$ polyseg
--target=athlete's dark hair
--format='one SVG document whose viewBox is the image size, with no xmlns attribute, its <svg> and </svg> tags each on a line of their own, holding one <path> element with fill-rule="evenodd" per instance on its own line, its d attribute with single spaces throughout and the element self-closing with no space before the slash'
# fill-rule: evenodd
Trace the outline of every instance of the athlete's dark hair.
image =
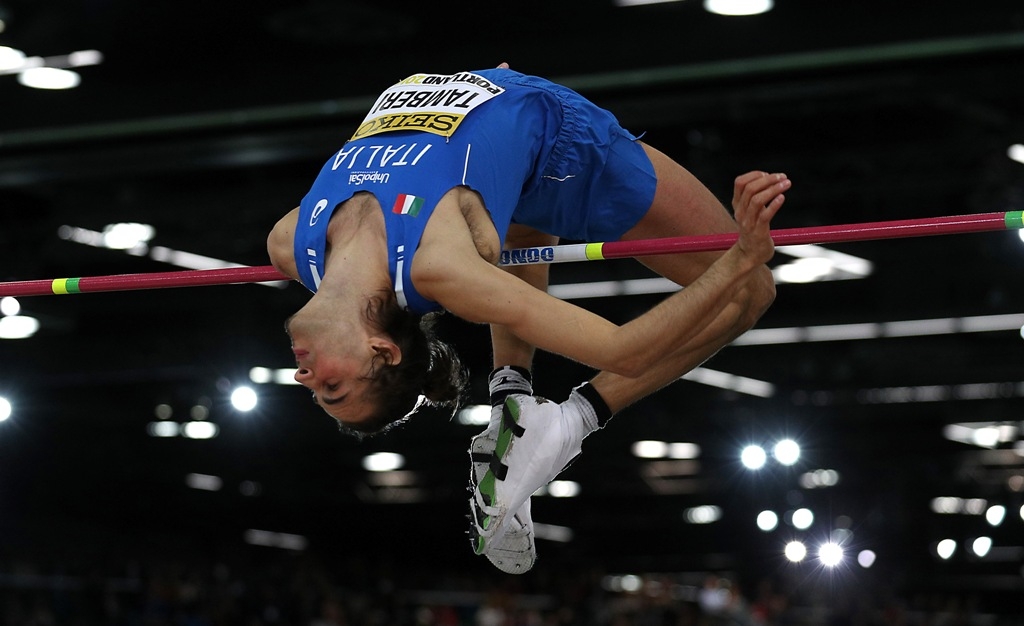
<svg viewBox="0 0 1024 626">
<path fill-rule="evenodd" d="M 467 373 L 453 348 L 436 338 L 436 321 L 440 313 L 417 315 L 400 307 L 394 294 L 390 292 L 370 299 L 366 311 L 367 319 L 399 346 L 402 358 L 395 365 L 385 362 L 385 356 L 379 353 L 373 360 L 368 378 L 371 382 L 369 393 L 376 406 L 375 412 L 368 418 L 355 425 L 342 425 L 342 431 L 360 438 L 383 433 L 405 421 L 421 406 L 420 396 L 424 396 L 426 405 L 457 409 L 467 382 Z"/>
</svg>

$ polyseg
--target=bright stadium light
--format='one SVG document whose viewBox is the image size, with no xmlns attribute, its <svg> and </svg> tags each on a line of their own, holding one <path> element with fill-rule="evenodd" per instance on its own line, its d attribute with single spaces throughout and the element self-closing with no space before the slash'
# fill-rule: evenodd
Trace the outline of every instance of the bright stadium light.
<svg viewBox="0 0 1024 626">
<path fill-rule="evenodd" d="M 975 539 L 972 543 L 971 547 L 974 554 L 980 557 L 985 557 L 991 549 L 993 543 L 991 538 L 983 536 Z"/>
<path fill-rule="evenodd" d="M 186 438 L 202 440 L 211 439 L 217 436 L 219 432 L 219 427 L 215 424 L 211 422 L 199 421 L 191 421 L 181 425 L 180 435 Z"/>
<path fill-rule="evenodd" d="M 999 526 L 1004 521 L 1006 513 L 1006 508 L 1001 505 L 993 505 L 988 508 L 985 515 L 987 522 L 994 527 Z"/>
<path fill-rule="evenodd" d="M 871 550 L 863 550 L 858 553 L 857 558 L 858 563 L 861 567 L 866 569 L 871 567 L 875 563 L 877 556 L 875 552 Z"/>
<path fill-rule="evenodd" d="M 807 529 L 813 524 L 814 518 L 814 514 L 810 509 L 804 508 L 800 508 L 793 512 L 792 517 L 792 525 L 798 529 L 803 530 Z"/>
<path fill-rule="evenodd" d="M 776 443 L 773 449 L 773 455 L 776 460 L 783 465 L 790 466 L 797 462 L 800 456 L 800 446 L 793 439 L 785 439 Z"/>
<path fill-rule="evenodd" d="M 246 386 L 242 386 L 237 388 L 231 393 L 230 400 L 232 405 L 237 411 L 246 412 L 253 410 L 256 406 L 258 402 L 258 398 L 256 392 L 251 388 Z"/>
<path fill-rule="evenodd" d="M 756 521 L 759 529 L 765 532 L 769 532 L 775 529 L 778 525 L 778 515 L 774 512 L 770 510 L 764 510 L 758 514 Z"/>
<path fill-rule="evenodd" d="M 741 461 L 746 468 L 753 470 L 761 469 L 765 465 L 767 458 L 766 452 L 762 447 L 755 445 L 748 445 L 741 452 Z"/>
<path fill-rule="evenodd" d="M 787 543 L 784 550 L 784 554 L 789 561 L 794 563 L 802 561 L 806 556 L 807 551 L 805 546 L 802 542 L 796 541 L 792 541 Z"/>
<path fill-rule="evenodd" d="M 946 539 L 940 540 L 936 546 L 936 552 L 939 557 L 944 560 L 947 560 L 951 558 L 955 552 L 957 545 L 955 540 L 946 538 Z"/>
<path fill-rule="evenodd" d="M 819 546 L 818 556 L 821 563 L 827 567 L 834 567 L 838 565 L 842 562 L 844 556 L 844 552 L 841 546 L 832 542 L 828 542 Z"/>
<path fill-rule="evenodd" d="M 401 454 L 389 452 L 378 452 L 366 455 L 363 459 L 362 464 L 364 469 L 373 472 L 387 472 L 399 469 L 404 465 L 405 459 Z"/>
</svg>

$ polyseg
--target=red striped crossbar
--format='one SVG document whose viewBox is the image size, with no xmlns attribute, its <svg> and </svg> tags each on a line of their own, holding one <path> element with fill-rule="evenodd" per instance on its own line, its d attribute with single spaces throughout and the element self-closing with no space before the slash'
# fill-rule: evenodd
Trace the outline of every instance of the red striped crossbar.
<svg viewBox="0 0 1024 626">
<path fill-rule="evenodd" d="M 204 270 L 195 270 L 4 282 L 0 282 L 0 296 L 28 296 L 137 290 L 281 281 L 289 279 L 270 265 Z M 771 236 L 776 246 L 832 243 L 944 235 L 1017 229 L 1024 227 L 1024 214 L 1020 211 L 1012 211 L 815 227 L 781 229 L 771 230 Z M 736 233 L 713 235 L 664 238 L 628 241 L 575 244 L 516 249 L 502 252 L 501 265 L 542 264 L 649 256 L 654 255 L 726 250 L 734 244 L 738 237 Z"/>
</svg>

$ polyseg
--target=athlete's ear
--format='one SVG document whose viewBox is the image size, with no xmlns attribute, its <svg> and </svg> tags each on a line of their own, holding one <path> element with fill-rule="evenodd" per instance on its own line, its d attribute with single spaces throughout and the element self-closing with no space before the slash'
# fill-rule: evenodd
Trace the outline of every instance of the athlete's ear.
<svg viewBox="0 0 1024 626">
<path fill-rule="evenodd" d="M 389 366 L 397 365 L 401 362 L 402 354 L 400 347 L 392 341 L 383 337 L 371 337 L 371 347 L 374 351 L 377 357 L 382 358 L 385 364 Z"/>
</svg>

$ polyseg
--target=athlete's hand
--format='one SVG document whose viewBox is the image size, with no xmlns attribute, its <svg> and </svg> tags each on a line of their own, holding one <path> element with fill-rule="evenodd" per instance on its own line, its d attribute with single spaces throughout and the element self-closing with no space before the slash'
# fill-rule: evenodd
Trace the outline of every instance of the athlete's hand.
<svg viewBox="0 0 1024 626">
<path fill-rule="evenodd" d="M 741 232 L 736 246 L 757 263 L 766 263 L 774 255 L 774 245 L 770 236 L 770 221 L 782 206 L 785 200 L 783 193 L 791 187 L 791 182 L 785 174 L 754 171 L 738 176 L 734 184 L 734 194 L 732 202 L 735 218 Z"/>
</svg>

